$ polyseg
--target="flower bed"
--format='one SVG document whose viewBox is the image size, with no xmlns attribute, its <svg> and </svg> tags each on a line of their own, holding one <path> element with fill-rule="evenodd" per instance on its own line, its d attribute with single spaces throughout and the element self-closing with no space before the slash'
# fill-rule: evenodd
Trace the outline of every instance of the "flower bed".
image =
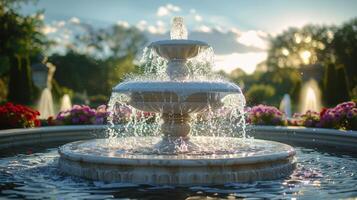
<svg viewBox="0 0 357 200">
<path fill-rule="evenodd" d="M 258 105 L 247 109 L 247 122 L 252 124 L 261 125 L 286 125 L 287 121 L 283 113 L 275 107 L 263 105 Z"/>
<path fill-rule="evenodd" d="M 277 108 L 271 106 L 261 105 L 255 106 L 251 109 L 248 110 L 248 122 L 255 125 L 283 125 L 300 126 L 322 128 L 328 128 L 346 130 L 357 130 L 357 108 L 355 102 L 350 101 L 339 104 L 335 107 L 331 108 L 325 108 L 320 111 L 322 112 L 308 111 L 302 114 L 295 113 L 292 119 L 286 119 L 285 115 L 280 112 Z"/>
<path fill-rule="evenodd" d="M 0 129 L 19 128 L 24 128 L 35 127 L 40 126 L 40 122 L 38 118 L 41 114 L 39 112 L 26 106 L 21 105 L 17 105 L 9 102 L 2 106 L 0 106 Z"/>
<path fill-rule="evenodd" d="M 320 112 L 310 111 L 300 114 L 296 112 L 292 118 L 287 119 L 283 112 L 272 106 L 262 105 L 255 106 L 251 108 L 246 108 L 246 114 L 247 122 L 254 125 L 263 125 L 284 126 L 288 125 L 293 126 L 298 126 L 322 128 L 328 128 L 346 130 L 357 130 L 357 108 L 355 102 L 350 101 L 339 104 L 335 107 L 331 108 L 325 108 Z M 43 122 L 42 125 L 90 125 L 88 124 L 98 125 L 107 124 L 108 117 L 112 116 L 111 120 L 115 123 L 127 123 L 129 120 L 134 119 L 134 121 L 140 120 L 149 123 L 153 122 L 156 118 L 154 113 L 134 111 L 129 107 L 125 105 L 120 105 L 116 106 L 112 114 L 108 111 L 106 106 L 102 105 L 94 109 L 84 105 L 75 105 L 69 110 L 63 111 Z M 20 105 L 15 105 L 11 103 L 8 103 L 0 107 L 0 129 L 17 128 L 24 128 L 40 126 L 40 121 L 38 120 L 39 112 L 28 107 Z M 227 116 L 227 114 L 218 115 L 223 118 Z M 228 111 L 222 112 L 227 113 Z"/>
<path fill-rule="evenodd" d="M 69 110 L 59 112 L 57 116 L 55 118 L 51 116 L 48 120 L 48 125 L 78 125 L 93 124 L 97 125 L 106 124 L 107 120 L 108 115 L 109 117 L 109 111 L 108 113 L 105 105 L 98 106 L 97 109 L 93 109 L 88 106 L 84 105 L 75 105 Z"/>
</svg>

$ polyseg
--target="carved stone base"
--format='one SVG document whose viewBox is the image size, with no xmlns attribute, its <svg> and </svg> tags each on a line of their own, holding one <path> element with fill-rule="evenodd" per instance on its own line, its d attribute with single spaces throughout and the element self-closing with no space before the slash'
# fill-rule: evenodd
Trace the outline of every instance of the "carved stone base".
<svg viewBox="0 0 357 200">
<path fill-rule="evenodd" d="M 234 182 L 246 182 L 262 180 L 271 180 L 287 176 L 293 171 L 295 166 L 294 149 L 288 145 L 271 141 L 257 140 L 247 142 L 237 138 L 220 138 L 228 142 L 237 143 L 234 146 L 243 152 L 235 154 L 213 154 L 209 155 L 201 154 L 194 155 L 186 154 L 169 155 L 159 154 L 121 153 L 123 150 L 119 148 L 112 149 L 105 145 L 105 140 L 101 139 L 75 142 L 64 145 L 59 150 L 60 158 L 59 163 L 59 167 L 64 173 L 89 179 L 102 181 L 144 184 L 195 185 L 218 184 L 222 184 Z M 150 137 L 135 138 L 136 141 L 141 143 L 150 142 Z M 118 139 L 119 146 L 126 147 L 126 140 Z M 213 138 L 207 137 L 203 137 L 198 140 L 212 140 Z"/>
</svg>

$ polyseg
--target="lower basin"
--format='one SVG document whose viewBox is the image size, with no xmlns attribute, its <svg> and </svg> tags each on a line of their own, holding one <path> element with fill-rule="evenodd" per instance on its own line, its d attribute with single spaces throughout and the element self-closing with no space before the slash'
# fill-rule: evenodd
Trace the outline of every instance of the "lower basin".
<svg viewBox="0 0 357 200">
<path fill-rule="evenodd" d="M 291 146 L 276 142 L 261 140 L 257 140 L 234 138 L 229 137 L 225 138 L 209 137 L 192 137 L 189 141 L 198 146 L 198 151 L 182 154 L 173 154 L 169 155 L 159 154 L 153 154 L 158 151 L 153 147 L 162 139 L 159 137 L 127 137 L 129 138 L 103 139 L 99 139 L 75 142 L 64 145 L 58 150 L 61 157 L 59 161 L 59 168 L 66 173 L 72 175 L 94 180 L 142 184 L 176 185 L 221 184 L 232 182 L 245 182 L 263 180 L 271 180 L 287 176 L 294 170 L 295 162 L 294 156 L 295 152 Z"/>
<path fill-rule="evenodd" d="M 60 157 L 58 147 L 69 142 L 97 137 L 103 137 L 105 132 L 105 126 L 60 126 L 56 127 L 46 127 L 30 129 L 17 129 L 0 131 L 0 199 L 160 199 L 164 200 L 171 199 L 312 199 L 355 199 L 357 195 L 357 152 L 355 147 L 357 136 L 357 131 L 344 131 L 328 129 L 318 129 L 295 127 L 282 127 L 254 126 L 248 134 L 258 138 L 280 141 L 289 144 L 295 149 L 297 162 L 295 170 L 290 175 L 272 180 L 245 182 L 233 182 L 224 184 L 210 185 L 198 184 L 194 186 L 177 186 L 124 183 L 91 180 L 69 175 L 62 172 L 58 165 Z"/>
</svg>

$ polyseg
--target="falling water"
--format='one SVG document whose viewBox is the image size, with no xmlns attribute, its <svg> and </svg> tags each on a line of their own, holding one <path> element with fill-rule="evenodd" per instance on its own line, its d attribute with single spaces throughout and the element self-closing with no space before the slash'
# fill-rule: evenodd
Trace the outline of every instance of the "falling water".
<svg viewBox="0 0 357 200">
<path fill-rule="evenodd" d="M 320 111 L 321 107 L 321 95 L 320 90 L 316 81 L 312 79 L 305 83 L 304 85 L 301 92 L 300 99 L 300 112 L 303 113 L 304 113 L 309 110 L 314 111 Z"/>
<path fill-rule="evenodd" d="M 126 81 L 133 81 L 159 80 L 166 81 L 170 80 L 166 72 L 167 64 L 167 60 L 161 57 L 156 53 L 154 49 L 147 47 L 143 50 L 143 55 L 141 58 L 140 63 L 143 74 L 142 76 L 129 74 L 127 77 Z M 208 48 L 200 51 L 196 57 L 187 60 L 187 66 L 189 71 L 189 75 L 188 80 L 221 80 L 223 79 L 213 72 L 214 60 L 214 51 L 212 47 Z"/>
<path fill-rule="evenodd" d="M 208 111 L 204 111 L 202 115 L 198 114 L 194 118 L 191 123 L 191 135 L 222 136 L 234 136 L 245 137 L 245 98 L 242 94 L 237 95 L 233 94 L 227 96 L 223 100 L 223 105 L 220 109 L 216 110 L 210 108 Z M 108 120 L 111 127 L 108 133 L 108 138 L 135 136 L 156 136 L 160 135 L 161 117 L 159 113 L 151 116 L 147 120 L 149 113 L 136 109 L 128 104 L 130 97 L 124 94 L 113 93 L 108 104 L 108 109 L 112 111 Z M 128 75 L 125 81 L 163 81 L 163 87 L 165 87 L 165 81 L 171 81 L 166 73 L 167 61 L 161 57 L 151 48 L 148 47 L 143 50 L 143 55 L 140 62 L 143 73 L 142 75 Z M 212 67 L 214 64 L 214 52 L 212 46 L 199 52 L 197 56 L 188 60 L 187 65 L 189 69 L 189 76 L 186 82 L 193 81 L 202 81 L 210 83 L 217 82 L 225 82 L 226 80 L 213 72 Z M 124 128 L 115 125 L 123 122 L 123 118 L 127 119 Z M 185 98 L 191 94 L 180 94 L 178 98 Z M 213 96 L 207 96 L 207 105 L 211 99 Z M 177 95 L 173 93 L 169 103 L 172 103 L 172 98 Z"/>
<path fill-rule="evenodd" d="M 64 94 L 61 100 L 60 112 L 61 111 L 63 111 L 71 109 L 72 105 L 70 97 L 68 94 Z"/>
<path fill-rule="evenodd" d="M 49 117 L 54 115 L 54 109 L 53 100 L 51 92 L 49 88 L 45 88 L 42 92 L 41 95 L 40 100 L 38 104 L 38 109 L 40 113 L 40 118 L 42 119 L 46 119 Z"/>
<path fill-rule="evenodd" d="M 286 117 L 290 118 L 292 116 L 291 105 L 291 99 L 289 94 L 285 94 L 280 104 L 279 109 L 283 112 L 285 113 Z"/>
<path fill-rule="evenodd" d="M 211 136 L 222 137 L 235 136 L 245 138 L 245 129 L 246 125 L 245 120 L 245 97 L 241 94 L 229 94 L 222 101 L 222 107 L 218 109 L 209 108 L 201 114 L 192 114 L 191 127 L 190 135 L 194 136 Z M 161 112 L 155 114 L 141 111 L 129 105 L 130 97 L 125 94 L 121 94 L 114 92 L 112 95 L 108 104 L 108 110 L 111 111 L 108 120 L 110 127 L 107 132 L 108 138 L 116 142 L 115 138 L 122 137 L 128 137 L 161 136 Z M 154 49 L 149 46 L 144 49 L 140 63 L 142 71 L 142 75 L 128 75 L 124 82 L 135 81 L 139 82 L 148 81 L 162 81 L 163 90 L 161 95 L 165 95 L 165 82 L 170 80 L 166 71 L 168 61 L 158 55 Z M 189 75 L 185 82 L 196 81 L 206 82 L 207 84 L 217 82 L 226 83 L 227 81 L 213 72 L 212 68 L 214 64 L 214 52 L 212 47 L 200 49 L 198 55 L 188 60 L 186 64 L 189 70 Z M 174 18 L 171 33 L 171 39 L 176 40 L 187 39 L 187 30 L 180 17 Z M 182 99 L 188 98 L 191 94 L 178 94 L 172 93 L 170 98 L 164 102 L 173 105 L 173 99 L 177 98 Z M 207 105 L 213 99 L 218 97 L 213 94 L 207 93 Z M 133 148 L 138 145 L 133 144 Z M 125 124 L 121 126 L 118 124 Z"/>
<path fill-rule="evenodd" d="M 245 138 L 246 136 L 245 127 L 246 129 L 245 115 L 245 111 L 244 109 L 246 104 L 245 97 L 241 94 L 232 94 L 227 96 L 222 100 L 223 106 L 220 108 L 215 110 L 210 108 L 202 113 L 196 115 L 196 119 L 192 123 L 192 127 L 191 134 L 195 136 L 202 136 L 229 137 L 238 137 Z"/>
</svg>

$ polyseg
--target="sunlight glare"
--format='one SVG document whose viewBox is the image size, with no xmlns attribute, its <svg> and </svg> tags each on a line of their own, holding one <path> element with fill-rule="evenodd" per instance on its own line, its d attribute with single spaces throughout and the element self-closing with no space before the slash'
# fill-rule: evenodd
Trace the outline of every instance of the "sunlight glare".
<svg viewBox="0 0 357 200">
<path fill-rule="evenodd" d="M 303 62 L 303 64 L 307 65 L 308 64 L 310 63 L 311 52 L 307 50 L 300 52 L 300 56 Z"/>
</svg>

